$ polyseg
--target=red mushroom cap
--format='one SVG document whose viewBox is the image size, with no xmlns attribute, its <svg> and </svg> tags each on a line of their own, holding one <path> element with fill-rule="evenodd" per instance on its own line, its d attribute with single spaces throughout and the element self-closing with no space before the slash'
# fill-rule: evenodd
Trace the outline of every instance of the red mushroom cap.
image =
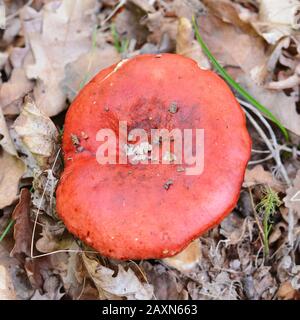
<svg viewBox="0 0 300 320">
<path fill-rule="evenodd" d="M 194 60 L 173 54 L 142 55 L 110 67 L 102 71 L 89 83 L 81 91 L 68 110 L 65 122 L 63 144 L 65 167 L 57 192 L 57 212 L 72 233 L 104 255 L 118 259 L 136 259 L 159 258 L 171 256 L 181 251 L 194 239 L 220 222 L 236 205 L 251 149 L 251 141 L 246 128 L 245 116 L 230 89 L 222 79 L 213 72 L 200 69 Z M 110 128 L 118 135 L 118 121 L 127 121 L 129 129 L 142 128 L 149 134 L 151 128 L 204 129 L 204 169 L 201 175 L 188 175 L 175 164 L 132 164 L 100 165 L 96 160 L 96 153 L 100 143 L 96 141 L 96 133 L 103 128 Z M 170 112 L 171 105 L 176 105 L 176 112 Z"/>
</svg>

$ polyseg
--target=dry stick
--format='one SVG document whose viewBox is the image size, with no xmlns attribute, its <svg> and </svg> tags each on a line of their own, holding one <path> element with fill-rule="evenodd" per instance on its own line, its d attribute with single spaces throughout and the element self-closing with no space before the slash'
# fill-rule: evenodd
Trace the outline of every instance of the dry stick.
<svg viewBox="0 0 300 320">
<path fill-rule="evenodd" d="M 266 157 L 262 159 L 258 160 L 249 161 L 248 164 L 250 165 L 259 164 L 269 160 L 273 158 L 273 155 L 271 154 Z"/>
<path fill-rule="evenodd" d="M 101 24 L 102 27 L 116 14 L 119 9 L 125 5 L 127 0 L 120 0 L 119 2 L 113 10 L 109 15 Z"/>
<path fill-rule="evenodd" d="M 278 145 L 280 151 L 285 151 L 291 153 L 296 156 L 300 156 L 300 151 L 294 146 L 291 148 L 284 144 L 285 145 Z M 266 153 L 270 154 L 270 151 L 268 150 L 260 150 L 252 149 L 252 153 L 262 154 L 266 154 Z"/>
</svg>

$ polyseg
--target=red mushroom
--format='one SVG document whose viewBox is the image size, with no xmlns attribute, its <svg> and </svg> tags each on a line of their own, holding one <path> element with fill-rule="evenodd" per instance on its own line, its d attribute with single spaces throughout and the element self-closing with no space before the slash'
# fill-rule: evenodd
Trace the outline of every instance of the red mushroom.
<svg viewBox="0 0 300 320">
<path fill-rule="evenodd" d="M 79 94 L 69 109 L 66 116 L 63 143 L 65 169 L 57 190 L 57 212 L 72 233 L 104 255 L 118 259 L 140 259 L 168 257 L 174 255 L 182 250 L 194 239 L 217 224 L 231 212 L 237 202 L 246 166 L 250 156 L 251 142 L 246 126 L 244 114 L 231 91 L 224 81 L 213 72 L 200 69 L 195 61 L 179 55 L 165 54 L 161 55 L 142 55 L 110 67 L 100 72 Z M 95 137 L 101 128 L 108 128 L 114 131 L 119 139 L 118 125 L 119 121 L 127 121 L 129 129 L 144 128 L 149 135 L 152 128 L 204 129 L 204 171 L 199 175 L 188 175 L 176 164 L 99 164 L 95 158 L 99 144 Z"/>
</svg>

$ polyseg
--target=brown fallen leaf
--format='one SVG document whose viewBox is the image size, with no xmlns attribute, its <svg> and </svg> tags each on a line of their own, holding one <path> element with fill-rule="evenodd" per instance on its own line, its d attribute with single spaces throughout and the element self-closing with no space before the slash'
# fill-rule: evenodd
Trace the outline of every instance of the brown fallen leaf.
<svg viewBox="0 0 300 320">
<path fill-rule="evenodd" d="M 11 279 L 8 273 L 8 271 L 4 266 L 0 264 L 0 300 L 15 300 L 16 298 L 15 292 L 13 287 Z"/>
<path fill-rule="evenodd" d="M 255 84 L 250 78 L 245 75 L 238 77 L 238 82 L 252 95 L 262 104 L 270 110 L 279 120 L 283 126 L 298 135 L 300 135 L 300 116 L 296 110 L 297 96 L 287 96 L 284 92 L 275 90 L 269 90 Z"/>
<path fill-rule="evenodd" d="M 1 209 L 13 203 L 17 199 L 19 181 L 25 171 L 25 167 L 22 161 L 6 152 L 0 149 L 0 209 Z"/>
<path fill-rule="evenodd" d="M 57 223 L 51 226 L 46 216 L 43 220 L 43 228 L 41 233 L 41 237 L 37 241 L 35 245 L 38 251 L 42 253 L 49 253 L 58 250 L 68 249 L 73 245 L 74 239 L 70 233 L 64 235 L 65 228 L 62 223 Z"/>
<path fill-rule="evenodd" d="M 0 107 L 0 209 L 1 209 L 11 204 L 17 199 L 19 181 L 25 172 L 26 168 L 23 162 L 18 157 L 17 152 L 10 136 L 3 113 Z"/>
<path fill-rule="evenodd" d="M 32 99 L 27 98 L 25 104 L 21 113 L 15 121 L 14 125 L 14 129 L 42 168 L 47 166 L 49 158 L 53 157 L 57 149 L 58 131 L 55 126 L 51 119 L 40 110 Z"/>
<path fill-rule="evenodd" d="M 247 225 L 247 219 L 244 219 L 234 213 L 232 213 L 225 219 L 221 222 L 220 234 L 224 236 L 228 245 L 230 244 L 233 245 L 238 243 L 242 240 L 245 235 L 245 233 Z"/>
<path fill-rule="evenodd" d="M 298 170 L 297 174 L 293 182 L 293 186 L 288 188 L 286 191 L 286 197 L 283 199 L 286 207 L 294 211 L 297 215 L 300 220 L 300 170 Z"/>
<path fill-rule="evenodd" d="M 6 121 L 1 108 L 0 109 L 0 146 L 8 153 L 13 156 L 16 156 L 17 158 L 17 152 L 13 142 L 9 133 L 9 130 L 7 126 Z"/>
<path fill-rule="evenodd" d="M 172 270 L 168 270 L 166 267 L 161 264 L 152 264 L 147 261 L 142 261 L 141 265 L 146 274 L 150 284 L 153 286 L 155 299 L 160 300 L 188 300 L 188 293 L 185 288 L 184 284 L 176 274 L 176 272 Z"/>
<path fill-rule="evenodd" d="M 100 299 L 121 299 L 125 297 L 129 300 L 148 300 L 152 299 L 153 293 L 153 288 L 150 284 L 141 282 L 130 267 L 127 272 L 122 265 L 118 265 L 118 272 L 116 276 L 114 275 L 114 271 L 100 264 L 94 259 L 88 258 L 86 254 L 83 253 L 82 257 L 86 269 L 89 275 L 95 284 L 99 292 Z"/>
<path fill-rule="evenodd" d="M 172 257 L 163 259 L 162 261 L 167 264 L 167 265 L 176 269 L 182 272 L 189 272 L 194 269 L 197 264 L 198 264 L 201 257 L 200 244 L 200 243 L 199 239 L 197 239 L 191 243 L 188 247 L 178 254 Z"/>
<path fill-rule="evenodd" d="M 31 195 L 28 189 L 24 188 L 21 191 L 19 201 L 12 214 L 12 218 L 15 220 L 14 231 L 14 237 L 15 243 L 13 248 L 11 252 L 11 256 L 15 257 L 19 256 L 23 256 L 25 253 L 25 256 L 30 256 L 30 250 L 32 231 L 32 225 L 29 214 L 30 214 L 30 203 Z"/>
<path fill-rule="evenodd" d="M 300 295 L 299 291 L 295 289 L 289 281 L 285 281 L 287 282 L 282 283 L 279 288 L 277 292 L 277 297 L 282 300 L 300 300 Z"/>
<path fill-rule="evenodd" d="M 246 170 L 245 176 L 243 184 L 243 187 L 247 188 L 252 186 L 264 184 L 269 186 L 273 189 L 278 192 L 284 192 L 285 190 L 284 186 L 281 182 L 274 178 L 274 177 L 270 171 L 265 171 L 262 165 L 256 165 L 254 168 Z"/>
<path fill-rule="evenodd" d="M 11 108 L 10 105 L 17 101 L 21 99 L 33 89 L 33 82 L 26 77 L 25 72 L 22 68 L 16 68 L 12 70 L 12 74 L 8 82 L 3 83 L 0 89 L 0 108 L 2 108 L 4 114 L 18 114 L 20 110 L 17 108 Z"/>
<path fill-rule="evenodd" d="M 33 292 L 30 284 L 26 274 L 20 263 L 17 259 L 10 257 L 9 252 L 3 242 L 0 245 L 0 300 L 12 300 L 19 299 L 26 300 L 30 298 Z"/>
<path fill-rule="evenodd" d="M 230 23 L 226 23 L 219 18 L 211 14 L 199 16 L 198 23 L 201 34 L 208 47 L 219 62 L 225 67 L 238 67 L 247 74 L 257 83 L 262 83 L 267 73 L 266 65 L 268 57 L 265 47 L 265 43 L 262 38 L 257 35 L 251 28 L 244 30 L 244 29 Z"/>
<path fill-rule="evenodd" d="M 67 65 L 65 69 L 65 77 L 62 82 L 62 88 L 70 102 L 73 100 L 81 88 L 95 76 L 98 72 L 107 67 L 111 65 L 120 61 L 121 57 L 117 52 L 114 46 L 108 45 L 103 48 L 96 48 L 81 56 L 74 62 Z"/>
<path fill-rule="evenodd" d="M 66 108 L 66 96 L 61 87 L 60 82 L 65 78 L 65 66 L 69 63 L 76 61 L 81 55 L 89 51 L 92 45 L 92 31 L 96 24 L 96 14 L 98 6 L 96 0 L 90 0 L 86 1 L 80 0 L 64 0 L 60 2 L 50 2 L 44 5 L 42 10 L 43 18 L 42 32 L 34 31 L 25 34 L 29 42 L 35 58 L 35 63 L 26 67 L 26 74 L 29 79 L 37 79 L 37 84 L 34 89 L 34 95 L 38 108 L 45 114 L 49 116 L 56 115 Z"/>
<path fill-rule="evenodd" d="M 16 298 L 16 293 L 13 284 L 13 282 L 11 274 L 9 271 L 9 269 L 11 262 L 8 254 L 4 248 L 3 249 L 1 243 L 0 246 L 0 300 L 15 300 Z"/>
</svg>

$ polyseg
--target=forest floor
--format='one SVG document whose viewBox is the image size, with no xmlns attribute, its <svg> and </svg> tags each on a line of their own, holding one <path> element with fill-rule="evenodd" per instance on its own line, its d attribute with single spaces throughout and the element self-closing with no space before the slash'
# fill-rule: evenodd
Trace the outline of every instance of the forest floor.
<svg viewBox="0 0 300 320">
<path fill-rule="evenodd" d="M 84 0 L 33 0 L 3 0 L 6 10 L 6 24 L 0 32 L 0 299 L 197 299 L 300 299 L 300 170 L 300 14 L 299 1 L 263 0 Z M 80 89 L 100 70 L 123 59 L 146 53 L 177 53 L 194 59 L 203 68 L 214 69 L 195 38 L 191 20 L 196 17 L 200 34 L 215 57 L 230 75 L 262 104 L 269 109 L 289 132 L 290 138 L 288 142 L 278 127 L 241 98 L 240 103 L 247 113 L 248 127 L 253 142 L 251 159 L 248 166 L 238 204 L 231 214 L 217 226 L 192 243 L 183 253 L 171 259 L 135 261 L 115 261 L 93 252 L 70 234 L 55 213 L 55 191 L 63 166 L 60 144 L 66 110 Z"/>
</svg>

